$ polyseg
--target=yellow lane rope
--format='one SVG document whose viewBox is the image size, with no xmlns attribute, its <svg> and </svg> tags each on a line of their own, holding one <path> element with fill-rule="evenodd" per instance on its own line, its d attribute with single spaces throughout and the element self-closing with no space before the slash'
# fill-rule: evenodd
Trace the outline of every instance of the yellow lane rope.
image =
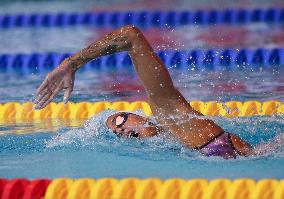
<svg viewBox="0 0 284 199">
<path fill-rule="evenodd" d="M 141 110 L 148 116 L 152 114 L 149 104 L 144 101 L 129 102 L 125 101 L 109 102 L 102 101 L 100 102 L 88 102 L 72 103 L 70 102 L 66 104 L 62 103 L 51 103 L 45 108 L 41 110 L 34 110 L 32 102 L 27 102 L 22 104 L 15 102 L 11 102 L 0 104 L 0 122 L 11 121 L 28 121 L 44 119 L 87 119 L 98 113 L 102 112 L 106 109 L 111 109 L 119 111 L 130 111 Z M 195 101 L 191 101 L 190 104 L 193 108 L 199 111 L 205 115 L 212 116 L 235 117 L 270 115 L 284 115 L 284 104 L 280 101 L 266 101 L 262 102 L 258 101 L 249 101 L 241 102 L 237 101 L 223 102 L 225 103 L 210 101 L 211 102 Z"/>
<path fill-rule="evenodd" d="M 79 179 L 59 178 L 53 180 L 48 187 L 44 198 L 47 199 L 93 199 L 97 198 L 102 199 L 117 199 L 121 198 L 126 199 L 241 199 L 284 199 L 284 180 L 266 179 L 255 181 L 254 179 L 246 178 L 233 180 L 225 179 L 217 179 L 209 181 L 205 179 L 197 179 L 187 180 L 178 178 L 163 180 L 156 178 L 141 179 L 135 178 L 127 178 L 119 180 L 114 178 L 93 179 L 89 178 Z"/>
</svg>

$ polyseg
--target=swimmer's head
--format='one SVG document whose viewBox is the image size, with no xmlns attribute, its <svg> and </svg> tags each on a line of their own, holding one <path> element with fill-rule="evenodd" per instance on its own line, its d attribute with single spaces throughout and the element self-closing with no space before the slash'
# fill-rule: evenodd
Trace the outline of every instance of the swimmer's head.
<svg viewBox="0 0 284 199">
<path fill-rule="evenodd" d="M 136 114 L 124 112 L 118 112 L 108 117 L 107 121 L 106 122 L 107 127 L 111 129 L 117 136 L 126 138 L 133 137 L 142 138 L 151 137 L 157 135 L 158 129 L 158 127 L 156 126 L 147 118 Z"/>
</svg>

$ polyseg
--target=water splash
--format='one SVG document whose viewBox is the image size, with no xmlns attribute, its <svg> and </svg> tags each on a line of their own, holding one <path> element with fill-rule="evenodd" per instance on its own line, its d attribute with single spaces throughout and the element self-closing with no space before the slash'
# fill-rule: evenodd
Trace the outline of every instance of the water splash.
<svg viewBox="0 0 284 199">
<path fill-rule="evenodd" d="M 274 153 L 277 153 L 278 157 L 280 156 L 284 156 L 284 133 L 280 133 L 273 138 L 266 142 L 263 141 L 254 148 L 255 153 L 258 155 L 273 155 L 271 154 L 277 155 Z"/>
<path fill-rule="evenodd" d="M 46 142 L 46 147 L 48 150 L 59 149 L 92 150 L 103 152 L 112 153 L 124 156 L 131 156 L 154 160 L 176 159 L 178 158 L 190 160 L 219 161 L 223 158 L 215 157 L 209 158 L 202 155 L 196 151 L 191 150 L 185 147 L 179 142 L 168 132 L 149 138 L 144 139 L 142 140 L 134 138 L 119 138 L 110 131 L 105 124 L 107 118 L 116 112 L 112 110 L 106 110 L 87 121 L 83 127 L 70 130 L 62 129 L 54 136 Z M 228 132 L 236 133 L 245 140 L 256 146 L 255 150 L 258 155 L 250 158 L 238 157 L 237 160 L 256 158 L 256 159 L 274 154 L 282 156 L 283 155 L 284 137 L 283 130 L 284 123 L 282 118 L 278 117 L 258 117 L 230 118 L 212 117 L 204 116 L 204 119 L 212 119 L 221 126 Z M 133 113 L 145 116 L 142 112 L 138 111 Z M 153 116 L 151 119 L 155 119 Z"/>
<path fill-rule="evenodd" d="M 59 146 L 63 146 L 72 144 L 87 145 L 93 141 L 95 139 L 100 139 L 101 137 L 105 137 L 105 138 L 110 135 L 112 135 L 109 130 L 106 126 L 105 124 L 106 118 L 108 118 L 111 114 L 115 113 L 115 111 L 109 110 L 105 110 L 105 111 L 93 117 L 87 121 L 86 122 L 83 127 L 77 128 L 67 131 L 65 129 L 61 129 L 56 136 L 55 136 L 50 140 L 46 143 L 47 148 L 50 148 Z"/>
<path fill-rule="evenodd" d="M 46 146 L 48 150 L 57 149 L 80 148 L 81 151 L 85 149 L 118 154 L 119 155 L 123 155 L 139 157 L 146 159 L 150 158 L 151 159 L 158 160 L 172 158 L 176 158 L 181 151 L 183 147 L 178 141 L 174 139 L 166 132 L 162 135 L 144 139 L 143 140 L 134 138 L 119 138 L 110 130 L 109 130 L 105 124 L 106 119 L 111 115 L 116 112 L 112 110 L 106 110 L 87 121 L 83 127 L 70 130 L 62 129 L 51 139 L 46 142 Z M 137 111 L 132 113 L 138 114 L 144 116 L 141 111 Z"/>
</svg>

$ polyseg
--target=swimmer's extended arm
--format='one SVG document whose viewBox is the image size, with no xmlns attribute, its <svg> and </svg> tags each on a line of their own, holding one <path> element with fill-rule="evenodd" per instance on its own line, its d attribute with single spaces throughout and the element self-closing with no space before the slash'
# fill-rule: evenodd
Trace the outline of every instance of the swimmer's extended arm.
<svg viewBox="0 0 284 199">
<path fill-rule="evenodd" d="M 160 59 L 155 53 L 141 32 L 136 28 L 132 26 L 125 26 L 107 35 L 103 38 L 93 43 L 72 56 L 65 59 L 56 69 L 49 73 L 42 84 L 38 89 L 35 101 L 36 108 L 44 108 L 61 90 L 66 89 L 64 97 L 64 101 L 67 102 L 73 88 L 75 73 L 80 67 L 90 61 L 102 56 L 124 51 L 128 51 L 133 61 L 138 75 L 143 83 L 148 95 L 152 99 L 164 98 L 165 99 L 170 98 L 172 99 L 178 97 L 183 99 L 182 95 L 175 89 L 169 74 L 166 68 Z M 184 100 L 186 104 L 188 103 Z"/>
</svg>

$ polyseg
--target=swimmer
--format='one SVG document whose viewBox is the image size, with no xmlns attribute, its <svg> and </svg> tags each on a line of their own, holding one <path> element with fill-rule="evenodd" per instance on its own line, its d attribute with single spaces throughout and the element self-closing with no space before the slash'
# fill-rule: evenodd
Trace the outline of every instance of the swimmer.
<svg viewBox="0 0 284 199">
<path fill-rule="evenodd" d="M 166 67 L 154 51 L 140 30 L 133 26 L 128 25 L 116 30 L 64 60 L 58 67 L 48 74 L 38 90 L 34 101 L 36 109 L 41 109 L 48 105 L 52 100 L 61 90 L 65 90 L 63 99 L 66 104 L 73 89 L 76 71 L 83 65 L 90 61 L 102 56 L 108 55 L 123 51 L 128 51 L 136 70 L 137 74 L 145 89 L 147 94 L 149 104 L 158 124 L 153 123 L 150 119 L 136 114 L 125 112 L 119 112 L 114 114 L 107 118 L 106 123 L 107 127 L 113 131 L 117 136 L 128 137 L 144 138 L 158 135 L 163 131 L 168 131 L 184 145 L 191 149 L 197 150 L 201 153 L 207 156 L 220 156 L 226 159 L 234 158 L 238 155 L 247 156 L 254 154 L 252 147 L 235 134 L 226 132 L 219 126 L 211 120 L 204 118 L 201 113 L 193 109 L 184 97 L 175 87 L 169 74 Z"/>
</svg>

